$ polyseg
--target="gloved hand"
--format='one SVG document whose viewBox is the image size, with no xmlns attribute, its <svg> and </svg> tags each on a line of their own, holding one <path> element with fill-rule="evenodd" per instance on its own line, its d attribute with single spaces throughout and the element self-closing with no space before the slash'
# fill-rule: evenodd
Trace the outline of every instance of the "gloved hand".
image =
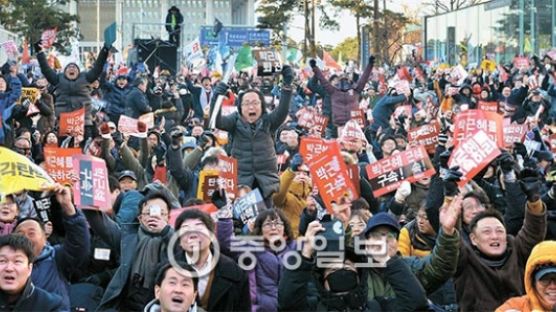
<svg viewBox="0 0 556 312">
<path fill-rule="evenodd" d="M 312 59 L 309 61 L 309 64 L 312 69 L 313 68 L 317 67 L 317 65 L 316 60 Z"/>
<path fill-rule="evenodd" d="M 520 172 L 519 179 L 519 183 L 522 190 L 526 194 L 528 202 L 534 202 L 540 199 L 541 186 L 542 184 L 539 173 L 535 170 L 530 168 L 525 168 Z"/>
<path fill-rule="evenodd" d="M 511 154 L 507 153 L 509 152 L 504 152 L 499 156 L 498 161 L 503 172 L 504 173 L 506 174 L 512 171 L 514 167 L 515 163 L 515 161 Z"/>
<path fill-rule="evenodd" d="M 198 138 L 198 146 L 202 148 L 203 150 L 207 150 L 210 146 L 210 138 L 208 135 L 204 134 Z"/>
<path fill-rule="evenodd" d="M 218 95 L 226 95 L 229 88 L 229 86 L 225 83 L 220 81 L 214 89 L 215 94 Z"/>
<path fill-rule="evenodd" d="M 116 146 L 121 146 L 123 143 L 123 138 L 121 133 L 119 132 L 116 132 L 112 133 L 112 138 L 115 143 Z"/>
<path fill-rule="evenodd" d="M 299 169 L 297 168 L 303 164 L 303 160 L 301 155 L 298 153 L 292 157 L 292 158 L 290 162 L 290 167 L 292 171 L 296 172 Z"/>
<path fill-rule="evenodd" d="M 395 194 L 395 198 L 396 202 L 400 203 L 404 203 L 406 199 L 411 193 L 411 184 L 407 181 L 405 181 L 401 183 L 398 189 Z"/>
<path fill-rule="evenodd" d="M 444 182 L 444 192 L 445 196 L 449 196 L 452 197 L 457 195 L 459 191 L 458 188 L 457 184 L 460 180 L 463 175 L 459 170 L 459 166 L 455 166 L 447 170 L 442 178 Z"/>
<path fill-rule="evenodd" d="M 523 143 L 515 142 L 514 145 L 514 154 L 515 156 L 520 155 L 525 159 L 527 158 L 527 150 Z"/>
<path fill-rule="evenodd" d="M 35 53 L 38 53 L 42 51 L 42 40 L 40 40 L 36 42 L 33 45 L 33 46 Z"/>
<path fill-rule="evenodd" d="M 116 40 L 116 24 L 115 22 L 105 28 L 104 33 L 104 45 L 106 48 L 110 48 Z"/>
<path fill-rule="evenodd" d="M 214 205 L 219 209 L 220 209 L 226 206 L 227 204 L 227 200 L 226 193 L 224 189 L 220 189 L 222 190 L 218 190 L 214 191 L 211 197 L 211 200 Z"/>
<path fill-rule="evenodd" d="M 375 56 L 371 55 L 372 56 L 369 56 L 368 62 L 370 66 L 374 66 L 375 60 L 376 60 Z"/>
<path fill-rule="evenodd" d="M 451 150 L 446 150 L 440 154 L 439 157 L 439 164 L 441 169 L 448 169 L 448 161 L 451 155 Z"/>
<path fill-rule="evenodd" d="M 101 137 L 104 139 L 110 139 L 111 137 L 110 130 L 109 126 L 107 122 L 105 122 L 101 124 L 100 129 Z"/>
<path fill-rule="evenodd" d="M 283 78 L 283 82 L 285 86 L 290 86 L 294 79 L 294 72 L 290 65 L 284 65 L 281 72 Z"/>
</svg>

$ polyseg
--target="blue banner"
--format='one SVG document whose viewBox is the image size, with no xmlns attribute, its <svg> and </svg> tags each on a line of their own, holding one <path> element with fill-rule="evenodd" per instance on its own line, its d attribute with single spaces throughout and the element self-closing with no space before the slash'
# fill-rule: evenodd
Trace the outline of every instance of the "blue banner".
<svg viewBox="0 0 556 312">
<path fill-rule="evenodd" d="M 251 27 L 223 27 L 217 36 L 214 35 L 213 26 L 202 26 L 201 29 L 199 38 L 201 46 L 210 46 L 208 47 L 223 45 L 236 48 L 240 48 L 246 43 L 251 46 L 270 46 L 271 31 L 267 29 L 262 29 Z"/>
<path fill-rule="evenodd" d="M 92 168 L 92 162 L 87 160 L 80 160 L 79 173 L 80 187 L 81 201 L 81 205 L 86 206 L 92 206 L 94 203 L 94 192 Z"/>
</svg>

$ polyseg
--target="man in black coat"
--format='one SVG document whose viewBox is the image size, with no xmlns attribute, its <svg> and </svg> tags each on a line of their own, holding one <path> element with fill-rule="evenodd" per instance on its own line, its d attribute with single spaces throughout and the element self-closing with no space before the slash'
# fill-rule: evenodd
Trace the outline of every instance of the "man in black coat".
<svg viewBox="0 0 556 312">
<path fill-rule="evenodd" d="M 134 86 L 128 94 L 127 93 L 125 104 L 125 115 L 133 118 L 137 118 L 144 114 L 151 112 L 152 110 L 146 95 L 147 85 L 148 83 L 146 79 L 142 78 L 137 78 L 134 82 Z"/>
<path fill-rule="evenodd" d="M 32 244 L 25 236 L 11 234 L 0 237 L 0 311 L 31 311 L 39 309 L 42 311 L 59 311 L 63 310 L 63 303 L 62 298 L 54 294 L 49 293 L 35 286 L 32 282 L 30 277 L 32 272 L 34 256 Z"/>
<path fill-rule="evenodd" d="M 169 39 L 170 43 L 175 43 L 178 47 L 180 43 L 181 25 L 183 22 L 183 17 L 180 11 L 176 6 L 172 6 L 168 11 L 166 18 L 166 29 L 169 34 Z"/>
</svg>

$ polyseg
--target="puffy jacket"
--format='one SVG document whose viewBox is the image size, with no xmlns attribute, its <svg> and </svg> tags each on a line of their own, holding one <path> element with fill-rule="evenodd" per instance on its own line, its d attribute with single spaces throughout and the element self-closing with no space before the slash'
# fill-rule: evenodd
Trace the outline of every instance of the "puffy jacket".
<svg viewBox="0 0 556 312">
<path fill-rule="evenodd" d="M 55 294 L 46 291 L 37 287 L 28 279 L 24 289 L 18 299 L 14 303 L 9 303 L 4 293 L 0 294 L 0 311 L 54 311 L 69 311 L 69 308 L 65 307 L 63 303 L 62 298 Z"/>
<path fill-rule="evenodd" d="M 123 89 L 114 84 L 109 82 L 105 82 L 101 85 L 104 92 L 103 100 L 107 102 L 105 110 L 107 114 L 117 116 L 121 115 L 125 113 L 126 101 L 127 96 L 131 89 L 127 83 Z"/>
<path fill-rule="evenodd" d="M 22 88 L 21 81 L 16 77 L 10 75 L 8 76 L 4 76 L 4 79 L 6 79 L 7 88 L 10 90 L 5 92 L 0 93 L 0 143 L 4 143 L 5 132 L 7 133 L 10 129 L 7 124 L 8 120 L 11 116 L 12 106 L 20 97 Z"/>
<path fill-rule="evenodd" d="M 69 278 L 74 269 L 87 264 L 88 260 L 88 253 L 90 249 L 90 237 L 87 222 L 82 212 L 78 210 L 76 214 L 72 216 L 64 216 L 63 221 L 66 234 L 66 238 L 63 244 L 52 246 L 48 244 L 44 247 L 40 254 L 34 262 L 31 278 L 34 284 L 38 287 L 62 297 L 65 309 L 69 310 L 70 306 L 69 295 Z"/>
<path fill-rule="evenodd" d="M 374 122 L 371 126 L 371 129 L 378 130 L 380 126 L 383 131 L 391 126 L 389 124 L 390 117 L 394 112 L 397 104 L 401 103 L 406 100 L 405 95 L 400 95 L 392 96 L 388 95 L 382 97 L 376 104 L 372 112 Z"/>
<path fill-rule="evenodd" d="M 56 88 L 54 94 L 56 99 L 55 106 L 56 116 L 60 116 L 60 113 L 65 113 L 74 111 L 85 107 L 85 125 L 93 125 L 93 118 L 91 109 L 90 84 L 99 78 L 109 53 L 109 48 L 103 47 L 98 56 L 93 68 L 86 72 L 81 72 L 76 80 L 70 80 L 65 77 L 64 73 L 57 73 L 49 67 L 45 53 L 42 51 L 37 54 L 37 58 L 41 69 L 41 71 L 50 84 Z"/>
<path fill-rule="evenodd" d="M 133 118 L 137 118 L 144 114 L 151 112 L 152 108 L 149 106 L 149 102 L 145 93 L 138 88 L 134 86 L 129 92 L 126 97 L 125 102 L 125 115 Z"/>
<path fill-rule="evenodd" d="M 414 256 L 421 257 L 429 255 L 434 246 L 435 238 L 421 233 L 419 233 L 417 225 L 416 220 L 412 220 L 401 229 L 398 244 L 398 249 L 400 253 L 404 256 Z"/>
<path fill-rule="evenodd" d="M 538 311 L 548 311 L 553 310 L 549 307 L 544 306 L 538 295 L 533 283 L 535 270 L 540 266 L 549 264 L 554 265 L 556 264 L 556 241 L 543 241 L 534 247 L 527 261 L 525 270 L 524 283 L 526 295 L 518 297 L 514 297 L 509 299 L 502 305 L 496 309 L 496 312 L 517 311 L 525 312 Z"/>
<path fill-rule="evenodd" d="M 227 116 L 222 116 L 219 110 L 216 120 L 216 127 L 229 133 L 233 138 L 231 145 L 231 156 L 238 160 L 238 183 L 249 186 L 258 185 L 264 198 L 269 198 L 272 193 L 278 191 L 279 185 L 278 169 L 276 153 L 273 139 L 275 132 L 285 120 L 287 116 L 291 98 L 292 91 L 288 89 L 282 88 L 279 105 L 273 112 L 267 114 L 264 102 L 262 104 L 262 115 L 254 124 L 250 124 L 237 112 Z M 217 96 L 214 96 L 211 105 L 211 111 L 213 111 Z"/>
</svg>

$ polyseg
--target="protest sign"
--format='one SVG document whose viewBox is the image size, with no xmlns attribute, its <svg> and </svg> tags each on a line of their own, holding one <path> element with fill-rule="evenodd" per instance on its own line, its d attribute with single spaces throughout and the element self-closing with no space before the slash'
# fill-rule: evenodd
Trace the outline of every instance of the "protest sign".
<svg viewBox="0 0 556 312">
<path fill-rule="evenodd" d="M 311 108 L 303 108 L 296 113 L 298 120 L 298 124 L 299 126 L 308 130 L 312 130 L 316 135 L 322 135 L 324 132 L 328 122 L 328 117 L 318 113 L 317 111 Z"/>
<path fill-rule="evenodd" d="M 208 204 L 197 205 L 179 208 L 175 209 L 171 209 L 169 213 L 169 219 L 168 224 L 169 224 L 175 227 L 175 222 L 179 215 L 184 211 L 190 209 L 197 209 L 202 211 L 212 216 L 215 213 L 219 211 L 217 207 L 213 204 L 212 203 L 208 203 Z"/>
<path fill-rule="evenodd" d="M 496 69 L 496 62 L 492 60 L 491 60 L 486 59 L 481 62 L 481 69 L 483 69 L 485 71 L 494 72 Z"/>
<path fill-rule="evenodd" d="M 54 186 L 55 182 L 47 173 L 46 171 L 34 163 L 28 158 L 20 154 L 10 150 L 4 147 L 0 147 L 0 194 L 2 198 L 5 195 L 17 193 L 24 190 L 35 191 L 40 191 Z"/>
<path fill-rule="evenodd" d="M 469 137 L 461 141 L 460 144 L 455 147 L 448 162 L 449 167 L 459 166 L 463 176 L 458 184 L 461 188 L 501 153 L 496 144 L 487 134 L 485 131 L 480 130 Z"/>
<path fill-rule="evenodd" d="M 50 210 L 51 206 L 51 201 L 49 197 L 44 197 L 37 199 L 33 200 L 33 202 L 34 208 L 40 220 L 44 223 L 49 222 L 51 218 L 51 214 Z"/>
<path fill-rule="evenodd" d="M 229 194 L 237 195 L 238 189 L 238 175 L 237 160 L 232 157 L 228 157 L 221 155 L 218 156 L 219 162 L 220 178 L 224 186 L 225 191 Z"/>
<path fill-rule="evenodd" d="M 339 140 L 343 142 L 356 140 L 360 140 L 366 143 L 366 139 L 364 133 L 355 120 L 350 120 L 342 127 L 338 127 L 339 136 Z"/>
<path fill-rule="evenodd" d="M 197 190 L 197 198 L 206 201 L 210 201 L 213 193 L 219 189 L 219 171 L 214 169 L 206 169 L 200 171 L 199 176 L 199 182 Z"/>
<path fill-rule="evenodd" d="M 253 50 L 253 56 L 257 63 L 257 76 L 268 76 L 280 72 L 282 68 L 280 56 L 276 51 L 269 49 L 261 49 L 257 50 Z"/>
<path fill-rule="evenodd" d="M 42 48 L 45 49 L 49 49 L 53 44 L 56 41 L 57 31 L 56 29 L 50 29 L 43 31 L 43 33 L 41 35 L 41 40 Z"/>
<path fill-rule="evenodd" d="M 30 103 L 34 104 L 38 98 L 40 94 L 40 90 L 36 88 L 28 87 L 30 88 L 24 87 L 26 88 L 22 88 L 22 92 L 19 101 L 19 103 L 21 103 L 26 99 L 28 99 Z"/>
<path fill-rule="evenodd" d="M 528 130 L 527 124 L 519 124 L 514 122 L 510 124 L 505 124 L 503 129 L 504 141 L 504 147 L 512 147 L 515 142 L 522 143 Z M 506 120 L 509 122 L 509 117 L 508 119 L 503 120 L 506 122 Z"/>
<path fill-rule="evenodd" d="M 137 124 L 138 120 L 124 115 L 121 115 L 118 122 L 118 131 L 121 133 L 125 135 L 132 135 L 138 132 L 137 128 Z"/>
<path fill-rule="evenodd" d="M 330 146 L 339 144 L 335 141 L 327 141 L 319 138 L 309 137 L 302 137 L 300 143 L 299 153 L 302 155 L 304 163 L 308 164 L 318 158 L 329 149 Z"/>
<path fill-rule="evenodd" d="M 412 115 L 412 109 L 411 105 L 401 105 L 396 108 L 393 114 L 393 116 L 396 120 L 399 116 L 403 115 L 407 117 L 413 116 Z"/>
<path fill-rule="evenodd" d="M 73 157 L 73 165 L 74 171 L 78 173 L 78 178 L 77 182 L 73 184 L 74 204 L 81 208 L 91 208 L 105 211 L 109 209 L 111 205 L 110 198 L 111 194 L 109 189 L 108 178 L 108 171 L 104 159 L 94 157 L 87 155 L 77 155 Z"/>
<path fill-rule="evenodd" d="M 429 154 L 433 154 L 435 150 L 438 140 L 438 136 L 440 131 L 440 127 L 439 122 L 435 120 L 428 124 L 409 130 L 408 135 L 408 142 L 411 147 L 424 146 L 426 150 Z"/>
<path fill-rule="evenodd" d="M 527 69 L 529 66 L 529 61 L 527 57 L 526 57 L 520 56 L 522 57 L 515 57 L 513 61 L 514 66 L 518 69 L 522 69 L 523 68 Z"/>
<path fill-rule="evenodd" d="M 15 60 L 16 59 L 18 55 L 18 51 L 16 43 L 12 40 L 8 40 L 0 44 L 6 53 L 9 59 Z"/>
<path fill-rule="evenodd" d="M 256 218 L 259 212 L 267 208 L 264 202 L 264 200 L 260 191 L 258 188 L 257 188 L 243 196 L 236 201 L 233 207 L 233 212 L 234 218 L 239 219 L 245 224 L 248 221 L 254 218 Z"/>
<path fill-rule="evenodd" d="M 57 183 L 64 184 L 73 184 L 71 176 L 74 174 L 73 167 L 73 156 L 80 155 L 82 150 L 79 148 L 62 148 L 47 146 L 44 147 L 45 168 L 47 172 Z"/>
<path fill-rule="evenodd" d="M 312 178 L 326 207 L 331 214 L 333 213 L 333 208 L 332 204 L 337 201 L 337 200 L 346 196 L 350 199 L 355 199 L 357 194 L 356 190 L 352 183 L 348 173 L 347 167 L 341 154 L 338 144 L 330 145 L 326 152 L 317 156 L 316 159 L 308 164 Z"/>
<path fill-rule="evenodd" d="M 155 121 L 154 113 L 152 112 L 140 116 L 137 121 L 141 121 L 145 123 L 147 127 L 147 129 L 150 129 L 154 127 L 154 119 Z"/>
<path fill-rule="evenodd" d="M 403 181 L 407 181 L 413 183 L 425 178 L 429 178 L 435 174 L 435 170 L 430 160 L 424 147 L 420 146 L 398 153 L 386 158 L 382 159 L 377 162 L 367 165 L 366 169 L 373 192 L 374 196 L 378 197 L 396 190 Z"/>
<path fill-rule="evenodd" d="M 365 118 L 365 114 L 363 109 L 356 109 L 351 111 L 350 116 L 351 117 L 350 119 L 356 121 L 360 128 L 365 128 L 366 124 Z"/>
<path fill-rule="evenodd" d="M 498 113 L 499 111 L 499 106 L 497 101 L 479 101 L 477 107 L 478 110 L 480 110 L 488 112 L 493 112 Z"/>
<path fill-rule="evenodd" d="M 352 183 L 356 190 L 356 196 L 359 197 L 360 195 L 360 169 L 358 164 L 353 164 L 355 165 L 347 165 L 348 174 Z"/>
<path fill-rule="evenodd" d="M 480 130 L 484 131 L 499 147 L 504 147 L 503 128 L 503 117 L 497 113 L 481 111 L 482 110 L 468 110 L 458 113 L 456 116 L 454 125 L 455 129 L 453 137 L 454 137 L 454 145 L 457 146 L 462 141 L 470 137 Z"/>
<path fill-rule="evenodd" d="M 79 135 L 84 135 L 85 119 L 85 108 L 82 108 L 75 111 L 66 113 L 60 113 L 60 122 L 59 135 L 62 136 L 67 136 L 67 135 L 75 137 Z"/>
</svg>

